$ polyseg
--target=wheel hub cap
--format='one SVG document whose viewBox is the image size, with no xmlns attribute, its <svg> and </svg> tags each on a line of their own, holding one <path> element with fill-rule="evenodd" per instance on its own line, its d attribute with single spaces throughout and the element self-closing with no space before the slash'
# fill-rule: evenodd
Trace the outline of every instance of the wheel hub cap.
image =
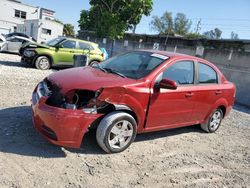
<svg viewBox="0 0 250 188">
<path fill-rule="evenodd" d="M 221 113 L 218 111 L 216 111 L 213 115 L 210 122 L 210 129 L 212 130 L 216 130 L 218 127 L 220 123 L 221 119 Z"/>
<path fill-rule="evenodd" d="M 111 130 L 109 135 L 108 140 L 110 147 L 118 149 L 121 149 L 125 147 L 129 143 L 132 138 L 133 132 L 133 128 L 132 124 L 129 121 L 123 120 L 115 124 Z"/>
</svg>

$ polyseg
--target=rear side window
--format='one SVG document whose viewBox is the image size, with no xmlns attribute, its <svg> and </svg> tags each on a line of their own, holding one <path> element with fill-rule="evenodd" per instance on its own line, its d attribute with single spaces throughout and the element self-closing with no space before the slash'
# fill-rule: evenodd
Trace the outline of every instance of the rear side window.
<svg viewBox="0 0 250 188">
<path fill-rule="evenodd" d="M 193 84 L 194 82 L 194 63 L 191 61 L 179 61 L 181 62 L 176 62 L 175 64 L 171 66 L 166 70 L 163 73 L 163 78 L 169 79 L 175 81 L 179 84 L 182 85 L 189 84 Z"/>
<path fill-rule="evenodd" d="M 198 63 L 198 82 L 202 84 L 205 84 L 218 83 L 218 79 L 216 71 L 211 67 L 207 65 L 202 63 Z"/>
<path fill-rule="evenodd" d="M 67 40 L 65 41 L 61 44 L 64 48 L 76 48 L 76 42 L 71 40 Z"/>
<path fill-rule="evenodd" d="M 90 49 L 88 50 L 93 50 L 93 47 L 92 46 L 88 44 L 83 42 L 79 42 L 79 48 L 83 50 L 85 50 Z"/>
</svg>

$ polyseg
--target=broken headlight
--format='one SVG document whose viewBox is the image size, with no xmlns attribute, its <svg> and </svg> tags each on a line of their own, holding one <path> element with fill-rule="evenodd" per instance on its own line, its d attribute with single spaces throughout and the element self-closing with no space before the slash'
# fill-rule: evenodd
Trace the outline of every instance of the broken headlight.
<svg viewBox="0 0 250 188">
<path fill-rule="evenodd" d="M 25 51 L 24 49 L 23 55 L 27 57 L 32 57 L 36 55 L 35 51 L 26 49 Z"/>
</svg>

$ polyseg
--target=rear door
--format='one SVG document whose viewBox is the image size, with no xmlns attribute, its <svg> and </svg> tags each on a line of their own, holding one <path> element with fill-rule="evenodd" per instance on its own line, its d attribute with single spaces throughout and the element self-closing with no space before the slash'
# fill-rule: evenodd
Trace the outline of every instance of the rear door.
<svg viewBox="0 0 250 188">
<path fill-rule="evenodd" d="M 158 76 L 155 82 L 155 84 L 159 81 L 164 78 L 176 81 L 178 85 L 177 90 L 163 89 L 153 89 L 153 92 L 151 96 L 150 101 L 148 112 L 146 130 L 154 130 L 166 128 L 170 128 L 177 127 L 189 124 L 191 124 L 196 120 L 193 116 L 193 112 L 195 104 L 195 100 L 196 96 L 194 94 L 195 69 L 194 62 L 187 60 L 178 61 L 169 67 Z"/>
<path fill-rule="evenodd" d="M 194 111 L 194 115 L 199 121 L 203 121 L 209 113 L 210 113 L 211 109 L 217 100 L 222 97 L 223 93 L 223 89 L 222 91 L 221 86 L 220 80 L 216 71 L 209 65 L 205 63 L 200 62 L 196 62 L 197 64 L 197 72 L 198 70 L 197 79 L 197 84 L 196 84 L 194 93 L 196 96 L 196 102 Z"/>
</svg>

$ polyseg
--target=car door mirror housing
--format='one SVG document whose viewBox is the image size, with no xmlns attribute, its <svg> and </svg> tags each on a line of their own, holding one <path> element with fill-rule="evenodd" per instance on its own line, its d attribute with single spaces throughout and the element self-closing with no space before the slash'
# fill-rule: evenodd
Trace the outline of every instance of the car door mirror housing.
<svg viewBox="0 0 250 188">
<path fill-rule="evenodd" d="M 177 83 L 175 81 L 167 79 L 163 79 L 159 82 L 158 87 L 164 89 L 169 89 L 173 90 L 177 89 Z"/>
</svg>

